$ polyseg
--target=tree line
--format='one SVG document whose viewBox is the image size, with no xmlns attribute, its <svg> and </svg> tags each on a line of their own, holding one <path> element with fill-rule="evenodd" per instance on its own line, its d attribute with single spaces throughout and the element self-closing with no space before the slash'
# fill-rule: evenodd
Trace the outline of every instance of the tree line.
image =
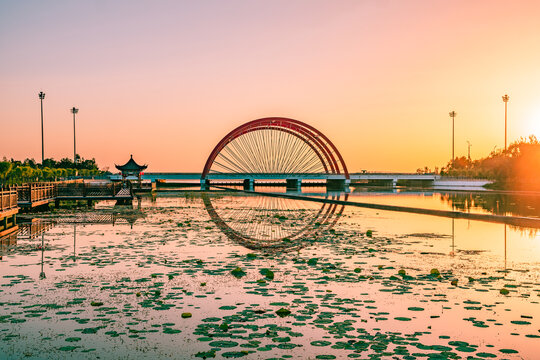
<svg viewBox="0 0 540 360">
<path fill-rule="evenodd" d="M 540 142 L 533 134 L 526 138 L 521 138 L 509 145 L 507 149 L 501 149 L 492 151 L 487 157 L 476 160 L 472 160 L 465 157 L 457 157 L 439 170 L 437 169 L 433 172 L 427 168 L 417 170 L 418 173 L 437 173 L 443 176 L 455 177 L 478 178 L 493 180 L 495 181 L 495 187 L 519 190 L 540 190 Z"/>
<path fill-rule="evenodd" d="M 68 158 L 63 158 L 58 161 L 51 158 L 43 160 L 43 164 L 39 164 L 33 159 L 26 159 L 22 161 L 12 159 L 8 160 L 5 156 L 0 163 L 0 179 L 2 186 L 12 185 L 38 181 L 53 181 L 70 178 L 79 177 L 90 177 L 103 175 L 107 172 L 98 169 L 95 159 L 85 159 L 78 156 L 76 162 Z"/>
</svg>

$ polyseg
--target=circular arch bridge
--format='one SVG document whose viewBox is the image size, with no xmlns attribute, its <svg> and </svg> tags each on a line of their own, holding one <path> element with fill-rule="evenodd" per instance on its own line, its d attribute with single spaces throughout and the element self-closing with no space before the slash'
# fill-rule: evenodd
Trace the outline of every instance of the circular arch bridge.
<svg viewBox="0 0 540 360">
<path fill-rule="evenodd" d="M 236 128 L 227 134 L 215 147 L 206 161 L 201 177 L 201 184 L 208 187 L 212 181 L 221 180 L 243 180 L 245 188 L 252 189 L 256 180 L 286 179 L 288 187 L 294 187 L 299 188 L 303 179 L 325 180 L 329 188 L 339 189 L 348 185 L 349 181 L 349 174 L 343 158 L 335 146 L 323 133 L 306 123 L 292 119 L 280 117 L 269 117 L 250 121 Z"/>
</svg>

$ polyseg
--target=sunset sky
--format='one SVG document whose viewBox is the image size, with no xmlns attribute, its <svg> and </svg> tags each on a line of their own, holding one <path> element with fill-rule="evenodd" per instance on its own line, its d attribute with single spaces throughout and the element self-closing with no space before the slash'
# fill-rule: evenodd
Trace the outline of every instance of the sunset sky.
<svg viewBox="0 0 540 360">
<path fill-rule="evenodd" d="M 77 106 L 77 152 L 85 158 L 94 158 L 102 168 L 125 162 L 131 153 L 138 162 L 150 164 L 147 171 L 201 171 L 212 148 L 228 131 L 249 120 L 271 116 L 284 116 L 307 122 L 326 134 L 342 153 L 350 171 L 412 171 L 425 166 L 443 166 L 451 157 L 451 120 L 447 112 L 456 110 L 456 155 L 467 155 L 467 140 L 471 141 L 473 158 L 484 157 L 495 147 L 504 147 L 504 105 L 500 96 L 509 93 L 509 141 L 532 134 L 540 135 L 540 1 L 313 1 L 230 1 L 0 1 L 0 157 L 22 159 L 32 157 L 41 162 L 41 145 L 39 91 L 44 91 L 45 157 L 59 158 L 73 156 L 73 127 L 70 107 Z"/>
</svg>

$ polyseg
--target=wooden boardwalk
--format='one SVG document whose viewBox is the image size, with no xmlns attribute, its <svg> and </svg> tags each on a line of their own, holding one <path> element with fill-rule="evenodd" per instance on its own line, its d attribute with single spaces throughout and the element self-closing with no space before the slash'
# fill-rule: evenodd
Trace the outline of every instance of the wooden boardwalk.
<svg viewBox="0 0 540 360">
<path fill-rule="evenodd" d="M 15 187 L 17 192 L 18 198 L 17 202 L 19 207 L 24 208 L 31 208 L 47 204 L 55 200 L 56 194 L 56 189 L 57 183 L 53 182 L 47 182 L 45 183 L 32 183 L 20 185 Z"/>
<path fill-rule="evenodd" d="M 125 187 L 120 183 L 106 183 L 102 184 L 98 183 L 93 184 L 89 184 L 82 182 L 84 183 L 66 184 L 61 184 L 57 185 L 57 189 L 55 197 L 55 200 L 88 200 L 92 201 L 97 200 L 131 200 L 133 197 L 132 189 L 129 187 Z"/>
<path fill-rule="evenodd" d="M 127 187 L 119 183 L 101 183 L 97 182 L 87 183 L 81 180 L 74 180 L 76 181 L 31 183 L 16 186 L 5 189 L 0 189 L 0 238 L 4 238 L 18 230 L 17 217 L 20 208 L 30 209 L 48 204 L 54 202 L 58 205 L 60 201 L 73 200 L 71 201 L 85 200 L 89 203 L 100 200 L 114 200 L 120 203 L 130 203 L 133 198 L 133 190 L 131 186 Z"/>
<path fill-rule="evenodd" d="M 132 189 L 128 187 L 126 189 L 122 184 L 116 183 L 87 183 L 80 181 L 65 182 L 35 183 L 20 185 L 15 188 L 18 196 L 17 203 L 20 208 L 33 208 L 55 202 L 70 200 L 85 200 L 89 201 L 108 200 L 119 200 L 124 201 L 133 199 Z"/>
<path fill-rule="evenodd" d="M 16 216 L 19 210 L 17 202 L 18 197 L 16 189 L 8 189 L 6 190 L 0 189 L 0 237 L 5 236 L 17 230 L 19 228 L 16 224 Z"/>
</svg>

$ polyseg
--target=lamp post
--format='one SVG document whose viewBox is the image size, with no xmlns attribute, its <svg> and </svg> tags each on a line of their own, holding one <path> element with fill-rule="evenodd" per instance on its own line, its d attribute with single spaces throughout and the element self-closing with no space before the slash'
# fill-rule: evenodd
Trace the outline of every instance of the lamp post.
<svg viewBox="0 0 540 360">
<path fill-rule="evenodd" d="M 455 118 L 457 115 L 458 114 L 454 111 L 450 111 L 449 115 L 452 119 L 452 169 L 454 166 L 455 157 L 454 154 L 454 148 L 455 138 L 454 134 L 455 124 Z"/>
<path fill-rule="evenodd" d="M 80 110 L 74 107 L 69 110 L 72 112 L 73 116 L 73 120 L 74 136 L 74 165 L 76 162 L 76 136 L 75 119 L 76 115 L 78 112 Z"/>
<path fill-rule="evenodd" d="M 507 104 L 509 100 L 509 97 L 506 93 L 503 97 L 502 95 L 502 99 L 505 104 L 505 152 L 507 149 Z"/>
<path fill-rule="evenodd" d="M 44 158 L 44 137 L 43 118 L 43 100 L 45 97 L 45 93 L 41 91 L 38 95 L 40 100 L 41 106 L 41 131 L 42 149 L 42 163 L 41 163 L 43 166 Z"/>
</svg>

